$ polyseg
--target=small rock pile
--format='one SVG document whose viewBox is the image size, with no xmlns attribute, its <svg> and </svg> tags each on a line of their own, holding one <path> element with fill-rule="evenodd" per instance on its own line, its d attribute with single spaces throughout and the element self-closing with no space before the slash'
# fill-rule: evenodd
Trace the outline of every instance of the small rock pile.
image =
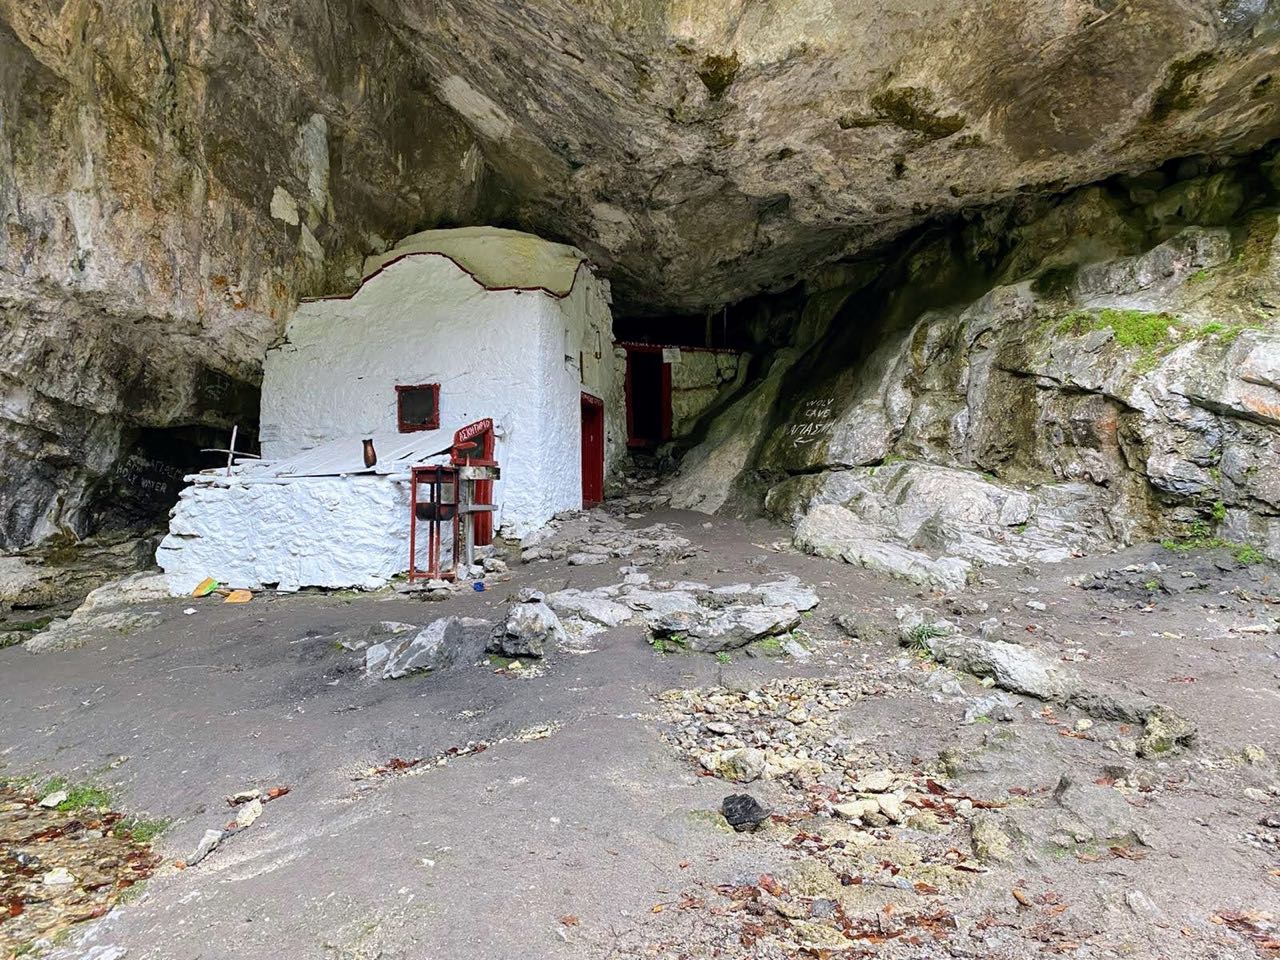
<svg viewBox="0 0 1280 960">
<path fill-rule="evenodd" d="M 486 652 L 508 658 L 542 658 L 549 648 L 588 653 L 581 641 L 609 628 L 625 624 L 646 625 L 654 638 L 668 638 L 686 650 L 711 652 L 740 647 L 755 640 L 791 631 L 800 624 L 801 613 L 819 603 L 816 594 L 793 577 L 755 586 L 747 584 L 717 588 L 699 583 L 654 582 L 634 568 L 625 568 L 624 583 L 591 591 L 568 589 L 549 595 L 523 587 L 509 604 L 505 618 L 497 627 L 485 620 L 457 617 L 440 618 L 421 628 L 409 623 L 386 621 L 334 639 L 346 649 L 365 652 L 365 674 L 374 679 L 391 679 L 479 660 Z M 809 653 L 795 641 L 801 655 Z"/>
<path fill-rule="evenodd" d="M 1222 574 L 1239 565 L 1229 559 L 1222 561 L 1221 567 L 1212 566 L 1207 569 L 1204 563 L 1186 564 L 1187 569 L 1176 570 L 1157 562 L 1134 564 L 1086 575 L 1077 581 L 1080 588 L 1087 591 L 1102 591 L 1143 608 L 1166 597 L 1190 592 L 1207 590 L 1214 579 L 1220 578 Z"/>
<path fill-rule="evenodd" d="M 542 658 L 549 646 L 563 647 L 568 637 L 559 617 L 547 604 L 541 592 L 526 587 L 520 591 L 509 606 L 504 621 L 496 626 L 488 620 L 462 617 L 442 617 L 421 628 L 402 622 L 386 621 L 369 628 L 362 638 L 340 641 L 347 649 L 364 650 L 366 675 L 373 679 L 397 679 L 413 673 L 432 671 L 480 660 L 486 652 L 510 658 Z"/>
<path fill-rule="evenodd" d="M 1142 694 L 1088 680 L 1056 659 L 1031 647 L 1000 640 L 984 640 L 963 635 L 957 625 L 927 609 L 904 606 L 895 611 L 900 624 L 900 642 L 949 667 L 984 679 L 1003 689 L 1080 710 L 1096 718 L 1142 724 L 1145 732 L 1135 740 L 1116 743 L 1120 751 L 1148 758 L 1174 753 L 1194 744 L 1198 734 L 1196 724 Z"/>
<path fill-rule="evenodd" d="M 794 677 L 774 680 L 762 687 L 742 692 L 720 688 L 666 691 L 657 698 L 663 707 L 661 717 L 670 727 L 663 737 L 708 773 L 731 782 L 781 781 L 797 790 L 823 787 L 815 796 L 826 797 L 826 811 L 841 817 L 879 825 L 906 820 L 910 813 L 903 807 L 904 791 L 924 775 L 901 776 L 883 768 L 867 773 L 868 758 L 840 728 L 839 713 L 859 700 L 862 691 L 851 683 L 825 679 Z"/>
<path fill-rule="evenodd" d="M 725 797 L 721 810 L 729 826 L 774 847 L 792 863 L 780 872 L 732 881 L 714 891 L 733 905 L 710 910 L 731 925 L 740 923 L 739 942 L 748 952 L 732 947 L 722 955 L 761 957 L 832 954 L 913 932 L 928 940 L 946 941 L 956 930 L 947 910 L 948 899 L 969 890 L 990 863 L 1011 859 L 1014 845 L 991 811 L 1003 805 L 951 792 L 939 771 L 921 764 L 898 769 L 891 758 L 863 751 L 845 731 L 844 713 L 864 694 L 855 681 L 788 677 L 742 692 L 718 687 L 705 690 L 672 690 L 658 696 L 661 717 L 669 726 L 662 736 L 707 774 L 736 784 L 768 781 L 791 801 L 772 815 L 753 796 L 737 793 Z M 726 926 L 714 922 L 705 927 L 707 936 L 720 936 Z"/>
<path fill-rule="evenodd" d="M 525 563 L 539 561 L 567 559 L 569 564 L 583 566 L 607 563 L 611 558 L 622 558 L 637 566 L 645 566 L 660 562 L 669 562 L 695 556 L 699 550 L 688 539 L 678 535 L 667 524 L 659 523 L 635 530 L 601 508 L 585 513 L 559 513 L 548 525 L 526 537 L 522 543 L 521 561 Z"/>
<path fill-rule="evenodd" d="M 551 594 L 546 600 L 566 621 L 571 630 L 587 634 L 626 623 L 643 624 L 654 639 L 662 639 L 672 646 L 696 652 L 717 652 L 739 648 L 759 639 L 787 634 L 801 624 L 801 615 L 819 603 L 816 593 L 793 577 L 759 585 L 743 584 L 720 587 L 694 582 L 653 581 L 636 567 L 627 567 L 622 584 L 589 591 L 570 589 Z M 808 652 L 798 645 L 794 652 L 804 656 Z"/>
</svg>

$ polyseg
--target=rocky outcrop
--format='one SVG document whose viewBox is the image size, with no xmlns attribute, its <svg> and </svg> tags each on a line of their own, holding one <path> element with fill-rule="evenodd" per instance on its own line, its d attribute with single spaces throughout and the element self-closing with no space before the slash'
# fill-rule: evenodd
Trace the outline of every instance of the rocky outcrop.
<svg viewBox="0 0 1280 960">
<path fill-rule="evenodd" d="M 162 606 L 169 598 L 163 575 L 151 573 L 135 573 L 122 579 L 105 584 L 90 592 L 83 602 L 67 618 L 54 620 L 46 629 L 26 640 L 23 648 L 31 653 L 70 649 L 146 631 L 160 623 Z"/>
<path fill-rule="evenodd" d="M 904 292 L 900 273 L 859 335 L 849 332 L 850 310 L 836 315 L 798 360 L 787 359 L 718 418 L 671 488 L 677 505 L 714 508 L 753 489 L 772 514 L 797 525 L 797 542 L 805 549 L 954 589 L 972 566 L 1059 560 L 1083 551 L 1159 536 L 1233 539 L 1280 559 L 1280 511 L 1275 478 L 1280 475 L 1280 244 L 1274 188 L 1255 169 L 1221 171 L 1170 184 L 1144 204 L 1142 189 L 1130 183 L 1126 199 L 1098 188 L 1080 193 L 1008 234 L 1014 241 L 993 262 L 971 252 L 985 241 L 979 229 L 922 243 L 887 274 L 912 270 L 916 289 Z M 928 299 L 964 296 L 966 268 L 978 275 L 978 291 L 961 306 L 929 307 Z M 778 397 L 773 419 L 759 417 L 758 397 Z M 846 296 L 877 302 L 874 287 Z M 1266 159 L 1258 169 L 1274 177 L 1275 159 Z M 1245 184 L 1258 205 L 1249 210 Z M 734 461 L 720 451 L 745 452 Z M 681 494 L 696 486 L 698 500 Z"/>
<path fill-rule="evenodd" d="M 201 2 L 0 3 L 0 476 L 0 547 L 65 531 L 81 534 L 114 520 L 162 516 L 185 472 L 237 422 L 252 436 L 261 357 L 299 296 L 349 288 L 360 258 L 423 226 L 502 221 L 579 244 L 606 270 L 626 312 L 700 312 L 790 284 L 822 263 L 869 249 L 919 225 L 1019 195 L 1040 195 L 1207 149 L 1248 150 L 1280 132 L 1271 79 L 1278 23 L 1272 6 L 1229 0 L 1165 0 L 1137 5 L 965 2 L 925 10 L 799 0 L 782 8 L 739 0 L 677 6 L 623 0 L 348 4 L 319 0 L 250 5 Z M 108 515 L 127 491 L 139 498 L 121 518 Z M 1159 195 L 1170 210 L 1186 198 Z"/>
</svg>

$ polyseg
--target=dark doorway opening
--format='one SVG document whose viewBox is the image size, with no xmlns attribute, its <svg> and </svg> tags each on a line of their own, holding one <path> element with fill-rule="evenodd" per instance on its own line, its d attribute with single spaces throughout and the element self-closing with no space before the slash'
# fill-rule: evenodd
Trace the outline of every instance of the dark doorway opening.
<svg viewBox="0 0 1280 960">
<path fill-rule="evenodd" d="M 664 361 L 661 347 L 628 346 L 626 382 L 628 445 L 634 448 L 653 448 L 671 438 L 671 391 L 670 368 Z"/>
<path fill-rule="evenodd" d="M 582 463 L 582 495 L 584 507 L 596 506 L 604 501 L 604 460 L 605 438 L 603 401 L 584 393 L 581 398 L 582 437 L 581 441 Z"/>
</svg>

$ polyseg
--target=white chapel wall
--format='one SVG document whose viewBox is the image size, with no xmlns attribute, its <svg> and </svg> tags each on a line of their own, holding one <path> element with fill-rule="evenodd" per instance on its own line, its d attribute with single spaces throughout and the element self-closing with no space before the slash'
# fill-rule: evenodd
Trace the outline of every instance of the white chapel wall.
<svg viewBox="0 0 1280 960">
<path fill-rule="evenodd" d="M 441 426 L 458 426 L 490 415 L 498 425 L 498 453 L 504 475 L 495 492 L 501 508 L 495 521 L 513 536 L 523 536 L 560 511 L 581 506 L 580 392 L 584 390 L 608 402 L 613 394 L 608 287 L 584 266 L 569 296 L 559 300 L 539 291 L 488 291 L 444 256 L 418 255 L 395 262 L 367 282 L 352 298 L 302 303 L 287 328 L 284 342 L 269 352 L 264 371 L 261 433 L 264 457 L 282 458 L 331 440 L 396 429 L 396 384 L 440 383 Z M 625 448 L 625 436 L 618 428 L 622 411 L 609 409 L 605 420 L 610 455 Z M 595 360 L 598 339 L 603 358 Z"/>
</svg>

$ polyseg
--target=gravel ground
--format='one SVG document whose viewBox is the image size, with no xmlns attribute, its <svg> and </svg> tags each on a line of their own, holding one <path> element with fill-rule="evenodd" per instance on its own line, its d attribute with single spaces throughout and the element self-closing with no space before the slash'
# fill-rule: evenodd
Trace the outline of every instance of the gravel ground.
<svg viewBox="0 0 1280 960">
<path fill-rule="evenodd" d="M 138 896 L 44 950 L 59 958 L 511 958 L 883 956 L 888 957 L 1275 957 L 1280 909 L 1280 580 L 1273 568 L 1151 546 L 1037 570 L 1011 567 L 952 597 L 776 547 L 784 533 L 766 525 L 664 511 L 625 521 L 634 529 L 663 521 L 700 550 L 644 568 L 654 577 L 729 585 L 794 573 L 822 598 L 800 629 L 812 657 L 655 653 L 638 625 L 597 633 L 585 652 L 551 652 L 539 671 L 497 671 L 487 662 L 389 681 L 366 680 L 362 655 L 336 643 L 383 619 L 422 624 L 444 614 L 495 619 L 518 587 L 590 589 L 620 582 L 619 562 L 570 566 L 562 559 L 512 565 L 510 580 L 435 603 L 389 593 L 262 596 L 245 605 L 183 600 L 159 603 L 155 626 L 79 649 L 32 655 L 19 648 L 0 650 L 0 776 L 54 776 L 107 788 L 126 815 L 173 821 L 154 843 L 163 863 Z M 1102 687 L 1125 687 L 1165 704 L 1198 725 L 1190 750 L 1149 758 L 1132 756 L 1133 731 L 1119 722 L 1015 696 L 1008 717 L 964 718 L 993 691 L 899 645 L 897 607 L 928 607 L 973 635 L 993 617 L 1005 639 L 1033 646 Z M 707 774 L 708 697 L 778 759 L 801 762 L 786 776 L 735 784 Z M 225 799 L 241 789 L 291 788 L 199 864 L 178 870 L 205 832 L 234 816 Z M 774 813 L 756 832 L 734 833 L 717 813 L 725 795 L 749 792 Z M 839 806 L 878 795 L 898 817 L 842 818 Z M 783 691 L 795 716 L 731 706 Z"/>
</svg>

